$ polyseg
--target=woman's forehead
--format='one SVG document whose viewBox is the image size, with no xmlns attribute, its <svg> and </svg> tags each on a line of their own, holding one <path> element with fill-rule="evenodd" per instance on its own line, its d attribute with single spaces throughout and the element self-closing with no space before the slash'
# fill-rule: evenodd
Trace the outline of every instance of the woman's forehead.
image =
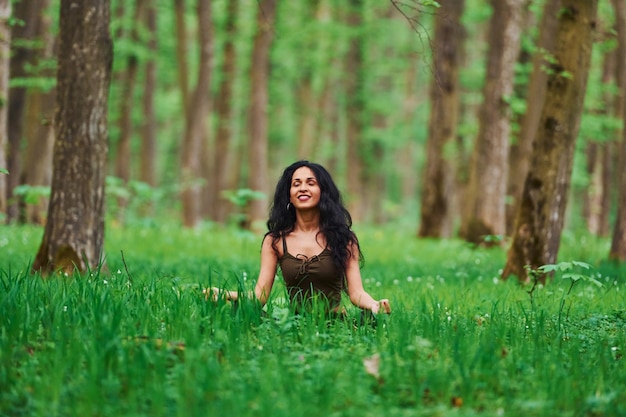
<svg viewBox="0 0 626 417">
<path fill-rule="evenodd" d="M 316 178 L 315 174 L 314 173 L 309 167 L 304 166 L 295 170 L 292 176 L 292 181 L 297 180 L 304 180 L 312 178 Z"/>
</svg>

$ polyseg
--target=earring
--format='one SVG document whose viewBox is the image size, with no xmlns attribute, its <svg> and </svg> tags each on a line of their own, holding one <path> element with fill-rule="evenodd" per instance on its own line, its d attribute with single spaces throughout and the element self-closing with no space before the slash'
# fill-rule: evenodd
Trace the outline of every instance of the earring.
<svg viewBox="0 0 626 417">
<path fill-rule="evenodd" d="M 292 203 L 288 202 L 286 208 L 288 212 L 291 208 L 291 204 Z"/>
</svg>

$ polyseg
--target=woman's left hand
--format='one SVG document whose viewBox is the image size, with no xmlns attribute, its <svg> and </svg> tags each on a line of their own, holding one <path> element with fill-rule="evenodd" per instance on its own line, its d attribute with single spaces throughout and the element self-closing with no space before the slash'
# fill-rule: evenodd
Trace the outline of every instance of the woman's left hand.
<svg viewBox="0 0 626 417">
<path fill-rule="evenodd" d="M 389 314 L 391 313 L 391 309 L 390 304 L 388 299 L 381 299 L 371 307 L 373 308 L 371 309 L 372 313 L 376 314 L 380 313 Z"/>
</svg>

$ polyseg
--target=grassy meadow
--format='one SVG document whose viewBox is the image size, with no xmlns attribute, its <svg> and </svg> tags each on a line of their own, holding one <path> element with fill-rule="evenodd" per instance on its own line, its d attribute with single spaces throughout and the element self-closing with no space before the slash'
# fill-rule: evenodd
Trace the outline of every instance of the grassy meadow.
<svg viewBox="0 0 626 417">
<path fill-rule="evenodd" d="M 408 228 L 385 229 L 357 228 L 366 259 L 362 272 L 366 288 L 374 297 L 391 299 L 393 314 L 358 326 L 360 314 L 347 303 L 349 320 L 331 322 L 319 315 L 292 316 L 287 308 L 280 278 L 264 312 L 245 299 L 236 306 L 220 302 L 216 304 L 204 301 L 200 289 L 208 285 L 252 289 L 259 265 L 260 236 L 207 226 L 192 232 L 173 225 L 109 227 L 104 268 L 84 275 L 44 279 L 27 273 L 42 236 L 42 228 L 21 226 L 0 226 L 0 416 L 401 416 L 626 416 L 626 302 L 626 268 L 604 262 L 609 242 L 585 236 L 564 235 L 559 261 L 588 262 L 593 268 L 558 272 L 547 286 L 535 288 L 497 279 L 506 257 L 503 249 L 474 248 L 458 240 L 417 240 Z"/>
</svg>

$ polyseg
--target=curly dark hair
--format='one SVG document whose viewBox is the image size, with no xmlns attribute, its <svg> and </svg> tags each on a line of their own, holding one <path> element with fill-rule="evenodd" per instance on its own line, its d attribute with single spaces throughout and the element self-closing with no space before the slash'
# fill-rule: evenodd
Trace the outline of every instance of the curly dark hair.
<svg viewBox="0 0 626 417">
<path fill-rule="evenodd" d="M 357 237 L 351 229 L 352 225 L 351 215 L 345 207 L 340 193 L 329 172 L 319 164 L 302 160 L 292 164 L 285 169 L 277 184 L 267 223 L 268 235 L 272 236 L 272 245 L 276 251 L 279 239 L 294 230 L 296 218 L 295 208 L 290 203 L 290 191 L 292 178 L 295 171 L 302 167 L 308 167 L 314 174 L 321 191 L 319 206 L 320 214 L 320 232 L 325 238 L 334 262 L 344 273 L 349 259 L 353 256 L 349 248 L 353 247 L 357 249 L 360 263 L 364 262 L 363 257 Z"/>
</svg>

